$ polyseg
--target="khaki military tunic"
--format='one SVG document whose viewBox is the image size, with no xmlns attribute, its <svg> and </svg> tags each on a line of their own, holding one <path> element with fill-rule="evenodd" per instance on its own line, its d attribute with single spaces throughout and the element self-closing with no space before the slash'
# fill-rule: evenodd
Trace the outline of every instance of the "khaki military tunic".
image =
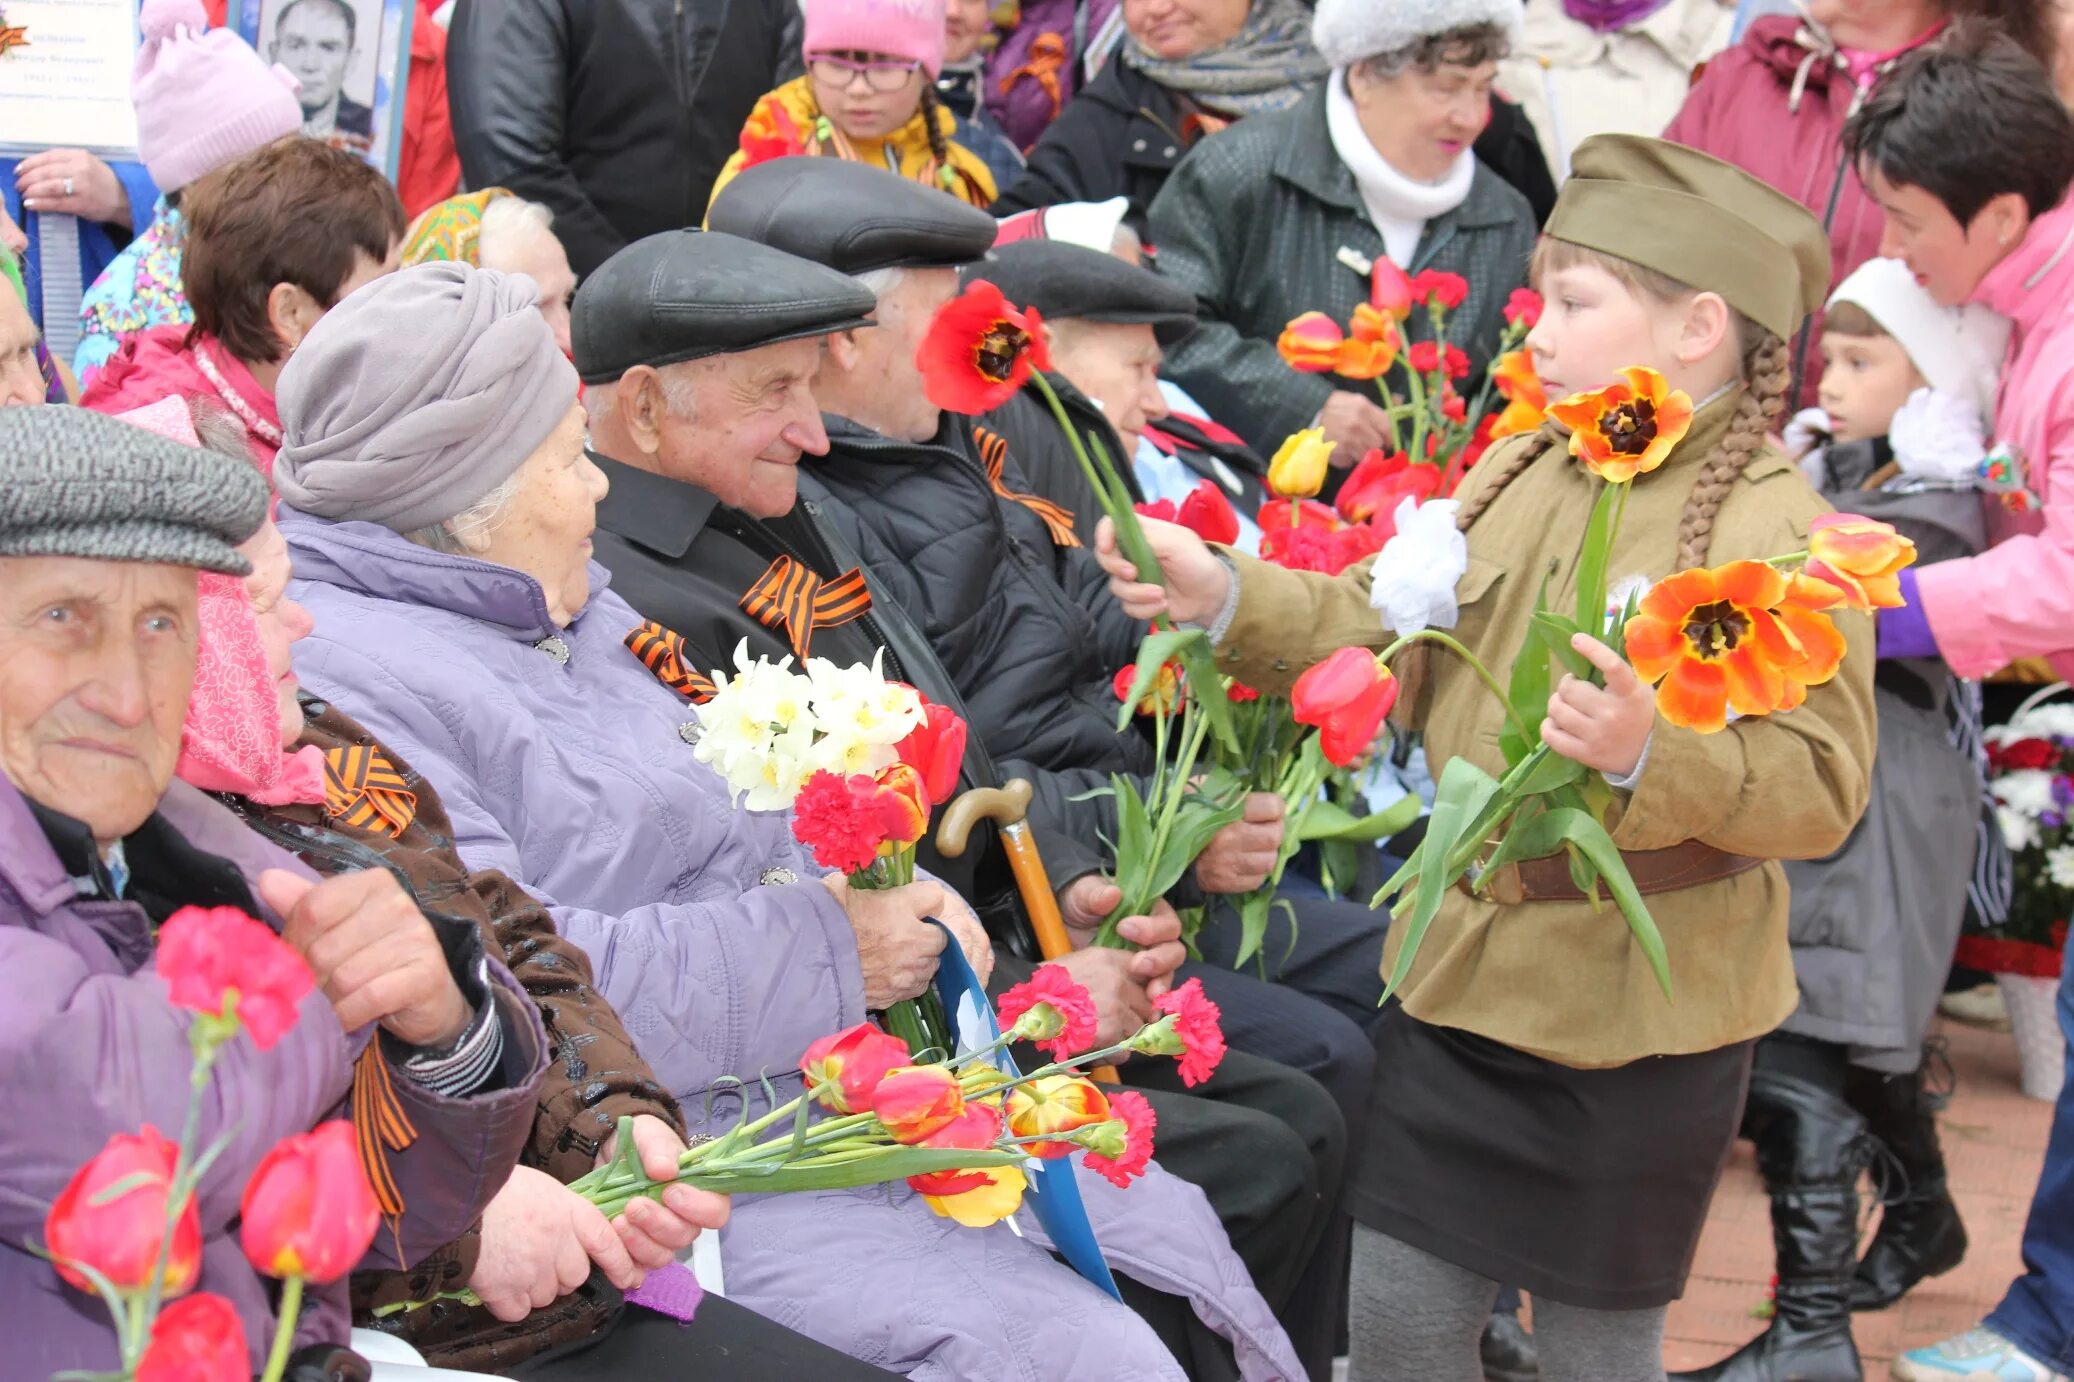
<svg viewBox="0 0 2074 1382">
<path fill-rule="evenodd" d="M 1775 861 L 1735 876 L 1646 899 L 1667 947 L 1674 999 L 1667 1002 L 1617 907 L 1580 901 L 1505 903 L 1452 889 L 1425 939 L 1401 994 L 1406 1012 L 1425 1022 L 1462 1029 L 1572 1067 L 1610 1067 L 1649 1056 L 1704 1052 L 1772 1031 L 1798 1001 L 1787 937 L 1787 881 Z M 1873 622 L 1847 611 L 1836 616 L 1850 647 L 1838 675 L 1791 712 L 1739 719 L 1712 736 L 1658 722 L 1633 793 L 1619 792 L 1609 827 L 1622 850 L 1658 850 L 1692 840 L 1763 860 L 1820 858 L 1841 846 L 1866 805 L 1875 739 Z M 1504 680 L 1523 640 L 1545 576 L 1550 608 L 1572 609 L 1577 549 L 1594 500 L 1594 479 L 1558 443 L 1514 478 L 1468 532 L 1469 565 L 1457 589 L 1462 613 L 1454 633 Z M 1237 555 L 1238 609 L 1216 651 L 1220 669 L 1261 690 L 1286 690 L 1302 670 L 1344 645 L 1386 646 L 1392 637 L 1369 604 L 1369 562 L 1335 577 L 1293 572 Z M 1659 470 L 1636 478 L 1608 575 L 1613 586 L 1634 575 L 1656 581 L 1675 570 L 1680 515 L 1704 461 L 1727 430 L 1739 390 L 1702 408 L 1690 433 Z M 1708 564 L 1775 557 L 1806 548 L 1808 522 L 1828 508 L 1784 455 L 1767 446 L 1734 484 L 1717 515 Z M 1458 754 L 1497 777 L 1504 709 L 1460 659 L 1435 647 L 1417 693 L 1398 713 L 1423 732 L 1434 775 Z M 1506 456 L 1497 448 L 1467 475 L 1459 497 L 1468 501 Z M 1500 446 L 1536 445 L 1530 436 Z"/>
</svg>

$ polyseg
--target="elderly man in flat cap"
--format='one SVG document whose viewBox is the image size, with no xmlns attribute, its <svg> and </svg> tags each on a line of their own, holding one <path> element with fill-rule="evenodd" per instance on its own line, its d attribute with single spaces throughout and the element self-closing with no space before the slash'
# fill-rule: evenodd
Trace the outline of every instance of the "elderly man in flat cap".
<svg viewBox="0 0 2074 1382">
<path fill-rule="evenodd" d="M 337 306 L 300 349 L 281 379 L 283 525 L 316 631 L 297 648 L 296 670 L 439 785 L 462 857 L 472 868 L 500 868 L 552 910 L 558 928 L 590 954 L 597 982 L 691 1122 L 732 1124 L 737 1104 L 707 1096 L 758 1074 L 795 1089 L 806 1046 L 926 987 L 945 943 L 940 917 L 984 974 L 990 947 L 968 908 L 933 879 L 882 892 L 848 888 L 815 865 L 781 813 L 737 811 L 724 777 L 696 757 L 680 661 L 637 656 L 662 634 L 607 586 L 608 573 L 589 560 L 596 510 L 608 483 L 586 453 L 576 375 L 554 347 L 524 279 L 431 264 L 385 278 Z M 720 1237 L 730 1299 L 868 1362 L 919 1376 L 1074 1378 L 1106 1366 L 1122 1376 L 1179 1380 L 1182 1370 L 1147 1323 L 1048 1256 L 1033 1228 L 954 1229 L 905 1187 L 743 1198 Z M 1158 1291 L 1182 1296 L 1229 1333 L 1247 1379 L 1292 1374 L 1289 1345 L 1197 1190 L 1157 1168 L 1126 1192 L 1097 1179 L 1080 1183 L 1094 1218 Z"/>
<path fill-rule="evenodd" d="M 744 639 L 753 658 L 813 655 L 849 665 L 873 662 L 965 714 L 959 691 L 903 605 L 878 598 L 847 541 L 814 506 L 796 503 L 800 460 L 827 453 L 827 436 L 810 387 L 828 334 L 865 325 L 875 303 L 868 289 L 836 271 L 724 233 L 679 231 L 650 238 L 619 252 L 585 283 L 573 308 L 577 366 L 586 380 L 592 456 L 613 486 L 599 508 L 598 559 L 613 572 L 613 588 L 646 616 L 680 634 L 691 666 L 724 667 Z M 1326 1092 L 1301 1072 L 1236 1051 L 1203 1088 L 1184 1093 L 1164 1062 L 1127 1064 L 1124 1079 L 1147 1090 L 1160 1119 L 1160 1164 L 1204 1189 L 1265 1296 L 1277 1304 L 1289 1298 L 1336 1201 L 1344 1123 Z M 1141 1019 L 1184 957 L 1177 918 L 1168 910 L 1122 923 L 1139 951 L 1080 948 L 1061 961 L 1096 996 L 1105 1032 Z M 1001 851 L 989 840 L 957 860 L 924 859 L 930 870 L 972 896 L 1002 942 L 1034 958 Z M 1101 856 L 1068 835 L 1041 838 L 1050 879 L 1078 903 L 1069 915 L 1101 915 L 1115 904 Z M 799 574 L 825 588 L 857 587 L 841 616 L 798 629 L 753 595 L 762 584 Z M 1063 810 L 1066 797 L 1099 784 L 1092 773 L 1056 773 L 1025 762 L 995 762 L 977 736 L 967 746 L 965 786 L 998 786 L 1004 776 L 1025 778 Z M 1031 962 L 997 953 L 995 990 L 1029 977 Z"/>
<path fill-rule="evenodd" d="M 1059 240 L 1027 238 L 1001 246 L 960 273 L 964 283 L 982 279 L 996 284 L 1010 303 L 1039 310 L 1048 330 L 1052 372 L 1048 377 L 1078 431 L 1100 437 L 1137 503 L 1163 498 L 1178 503 L 1203 480 L 1209 480 L 1232 506 L 1242 525 L 1238 547 L 1252 552 L 1260 537 L 1252 519 L 1265 499 L 1265 462 L 1238 438 L 1199 417 L 1170 416 L 1170 399 L 1159 375 L 1167 350 L 1194 331 L 1197 321 L 1193 294 L 1157 273 L 1119 256 Z M 1052 411 L 1033 383 L 980 421 L 1003 438 L 1036 492 L 1074 511 L 1076 535 L 1090 544 L 1102 509 Z"/>
<path fill-rule="evenodd" d="M 233 813 L 173 778 L 197 655 L 197 571 L 246 572 L 238 547 L 266 517 L 266 484 L 248 462 L 180 446 L 111 418 L 55 405 L 0 412 L 0 762 L 0 1105 L 14 1114 L 0 1125 L 0 1329 L 23 1376 L 117 1367 L 117 1336 L 101 1306 L 63 1284 L 39 1253 L 44 1215 L 70 1176 L 114 1134 L 182 1126 L 189 1085 L 188 1021 L 153 970 L 154 929 L 182 906 L 231 907 L 266 920 L 304 954 L 318 980 L 292 1029 L 269 1050 L 235 1040 L 216 1059 L 197 1144 L 226 1143 L 199 1183 L 203 1288 L 237 1308 L 256 1372 L 275 1330 L 271 1292 L 234 1240 L 240 1190 L 275 1141 L 342 1114 L 361 1052 L 372 1050 L 416 1139 L 384 1154 L 404 1209 L 376 1238 L 368 1266 L 401 1266 L 468 1229 L 511 1167 L 528 1131 L 545 1042 L 501 965 L 457 976 L 441 937 L 383 869 L 323 879 L 249 830 Z M 343 1287 L 318 1289 L 295 1336 L 315 1362 L 348 1337 Z M 462 1077 L 450 1056 L 487 1051 Z"/>
<path fill-rule="evenodd" d="M 877 293 L 874 329 L 832 335 L 815 388 L 830 440 L 828 455 L 803 461 L 802 491 L 862 558 L 876 591 L 911 615 L 962 693 L 975 731 L 996 755 L 1059 773 L 1150 775 L 1154 749 L 1143 736 L 1115 734 L 1112 674 L 1134 660 L 1143 630 L 1098 585 L 1098 569 L 1074 532 L 1072 515 L 1035 496 L 1004 441 L 988 429 L 940 410 L 925 394 L 914 354 L 936 310 L 959 291 L 958 270 L 984 257 L 996 234 L 993 219 L 871 168 L 832 160 L 786 159 L 749 169 L 714 200 L 709 224 L 854 275 Z M 1351 1125 L 1366 1107 L 1373 1054 L 1361 1023 L 1373 1015 L 1381 937 L 1368 910 L 1318 901 L 1298 905 L 1335 913 L 1302 926 L 1306 947 L 1272 984 L 1208 963 L 1183 966 L 1219 1001 L 1233 1047 L 1296 1067 L 1325 1084 Z M 1224 830 L 1201 855 L 1180 904 L 1249 891 L 1263 883 L 1281 838 L 1281 802 L 1262 793 L 1248 802 L 1247 819 Z M 1040 797 L 1032 813 L 1046 836 L 1074 836 L 1095 850 L 1115 834 L 1099 802 L 1082 802 L 1051 811 Z M 1298 1292 L 1312 1304 L 1331 1292 Z"/>
</svg>

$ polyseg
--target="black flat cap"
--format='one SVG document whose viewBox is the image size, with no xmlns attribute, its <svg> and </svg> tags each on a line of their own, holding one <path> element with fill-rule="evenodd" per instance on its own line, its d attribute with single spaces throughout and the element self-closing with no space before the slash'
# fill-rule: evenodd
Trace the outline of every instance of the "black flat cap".
<svg viewBox="0 0 2074 1382">
<path fill-rule="evenodd" d="M 572 307 L 571 340 L 577 369 L 584 383 L 611 383 L 635 365 L 660 366 L 868 325 L 876 299 L 869 289 L 843 274 L 776 249 L 727 234 L 682 229 L 646 237 L 616 252 L 581 285 Z"/>
<path fill-rule="evenodd" d="M 1074 318 L 1102 323 L 1151 325 L 1161 346 L 1170 346 L 1189 335 L 1197 326 L 1196 299 L 1190 291 L 1150 270 L 1082 246 L 1047 240 L 1024 240 L 997 248 L 987 259 L 966 268 L 960 276 L 966 282 L 983 279 L 996 285 L 1012 305 L 1036 308 L 1047 319 Z"/>
<path fill-rule="evenodd" d="M 708 211 L 708 227 L 772 246 L 849 274 L 896 267 L 958 267 L 980 259 L 992 245 L 999 226 L 993 217 L 940 190 L 870 166 L 840 159 L 801 156 L 768 161 L 745 170 L 725 186 Z"/>
</svg>

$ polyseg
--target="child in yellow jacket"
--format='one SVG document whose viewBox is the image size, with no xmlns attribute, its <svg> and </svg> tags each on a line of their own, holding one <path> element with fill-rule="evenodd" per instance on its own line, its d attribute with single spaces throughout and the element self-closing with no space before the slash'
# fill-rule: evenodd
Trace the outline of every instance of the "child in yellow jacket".
<svg viewBox="0 0 2074 1382">
<path fill-rule="evenodd" d="M 1663 1307 L 1680 1294 L 1718 1172 L 1736 1131 L 1754 1043 L 1796 1006 L 1781 858 L 1821 857 L 1841 845 L 1865 806 L 1874 744 L 1872 623 L 1860 614 L 1836 616 L 1850 649 L 1836 675 L 1792 711 L 1741 719 L 1708 736 L 1659 718 L 1652 690 L 1604 644 L 1581 634 L 1573 646 L 1603 672 L 1604 686 L 1564 677 L 1539 732 L 1552 749 L 1606 776 L 1615 793 L 1607 824 L 1664 935 L 1675 1001 L 1667 1001 L 1619 912 L 1578 892 L 1561 855 L 1502 868 L 1484 893 L 1451 892 L 1377 1033 L 1378 1077 L 1349 1205 L 1356 1218 L 1353 1379 L 1474 1382 L 1478 1336 L 1501 1280 L 1531 1291 L 1543 1377 L 1618 1382 L 1659 1379 Z M 1799 205 L 1726 163 L 1658 140 L 1604 135 L 1581 145 L 1533 266 L 1547 308 L 1526 342 L 1551 398 L 1607 387 L 1623 366 L 1650 366 L 1695 401 L 1693 424 L 1660 468 L 1635 479 L 1608 569 L 1616 581 L 1803 551 L 1823 503 L 1770 442 L 1789 386 L 1786 342 L 1825 296 L 1830 262 L 1822 229 Z M 1184 529 L 1151 524 L 1167 584 L 1143 584 L 1105 531 L 1097 547 L 1125 609 L 1208 626 L 1220 669 L 1261 690 L 1285 690 L 1306 667 L 1345 645 L 1386 646 L 1366 563 L 1336 578 L 1285 570 L 1205 546 Z M 1456 498 L 1468 553 L 1454 635 L 1501 673 L 1520 652 L 1541 592 L 1556 610 L 1575 604 L 1577 554 L 1596 487 L 1555 425 L 1496 447 L 1470 472 Z M 1505 710 L 1460 662 L 1436 650 L 1408 712 L 1438 770 L 1457 755 L 1498 776 Z M 1694 658 L 1719 652 L 1711 638 L 1696 641 Z"/>
<path fill-rule="evenodd" d="M 777 157 L 800 155 L 838 157 L 869 164 L 942 189 L 983 210 L 998 195 L 994 178 L 981 158 L 953 140 L 956 118 L 937 98 L 935 83 L 944 61 L 945 0 L 806 0 L 803 13 L 806 74 L 762 96 L 745 123 L 740 147 L 723 168 L 712 190 L 715 197 L 743 168 Z"/>
</svg>

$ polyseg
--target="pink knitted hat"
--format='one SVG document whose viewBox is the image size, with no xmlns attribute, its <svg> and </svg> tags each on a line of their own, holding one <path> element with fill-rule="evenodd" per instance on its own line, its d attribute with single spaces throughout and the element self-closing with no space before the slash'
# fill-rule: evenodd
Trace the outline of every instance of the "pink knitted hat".
<svg viewBox="0 0 2074 1382">
<path fill-rule="evenodd" d="M 139 21 L 142 38 L 132 78 L 132 100 L 137 113 L 139 154 L 155 184 L 163 191 L 174 191 L 247 153 L 302 128 L 302 114 L 295 96 L 300 84 L 282 67 L 265 64 L 250 46 L 227 28 L 209 31 L 201 0 L 144 0 Z"/>
<path fill-rule="evenodd" d="M 805 0 L 803 51 L 808 55 L 851 52 L 875 53 L 919 62 L 932 80 L 940 75 L 945 49 L 945 0 Z"/>
</svg>

